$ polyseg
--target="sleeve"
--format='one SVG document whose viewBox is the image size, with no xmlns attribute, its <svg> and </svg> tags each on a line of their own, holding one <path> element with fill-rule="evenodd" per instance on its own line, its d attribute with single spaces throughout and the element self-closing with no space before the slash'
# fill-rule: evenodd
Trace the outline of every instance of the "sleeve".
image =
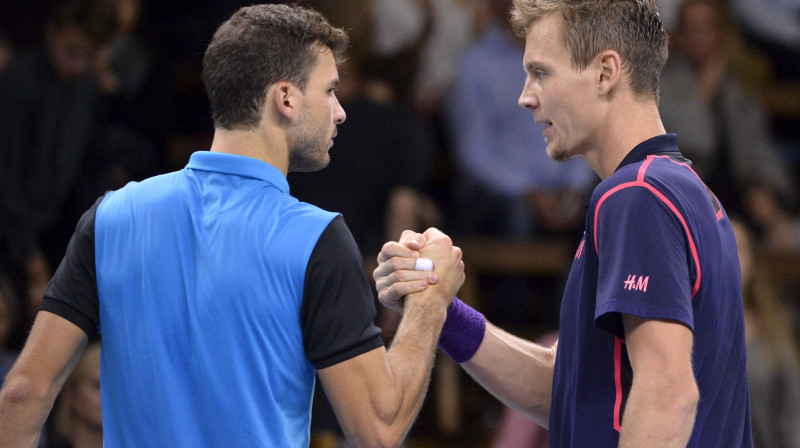
<svg viewBox="0 0 800 448">
<path fill-rule="evenodd" d="M 79 327 L 91 337 L 98 333 L 99 319 L 99 297 L 97 287 L 95 259 L 95 231 L 94 227 L 97 208 L 105 196 L 97 200 L 93 206 L 83 214 L 69 243 L 66 253 L 54 275 L 46 287 L 42 304 L 40 309 L 56 314 L 70 321 Z"/>
<path fill-rule="evenodd" d="M 691 267 L 692 259 L 688 241 L 680 218 L 667 204 L 664 198 L 657 196 L 649 189 L 639 186 L 631 186 L 617 191 L 609 195 L 596 206 L 595 215 L 596 237 L 595 242 L 599 263 L 595 318 L 595 324 L 600 328 L 624 339 L 621 314 L 627 314 L 645 318 L 674 320 L 682 323 L 693 329 L 693 317 L 691 291 Z"/>
<path fill-rule="evenodd" d="M 310 257 L 305 278 L 305 287 L 301 312 L 301 317 L 306 355 L 310 362 L 318 369 L 328 367 L 372 350 L 383 345 L 380 328 L 374 324 L 377 313 L 371 288 L 366 278 L 364 264 L 355 242 L 341 215 L 335 218 L 321 235 Z"/>
</svg>

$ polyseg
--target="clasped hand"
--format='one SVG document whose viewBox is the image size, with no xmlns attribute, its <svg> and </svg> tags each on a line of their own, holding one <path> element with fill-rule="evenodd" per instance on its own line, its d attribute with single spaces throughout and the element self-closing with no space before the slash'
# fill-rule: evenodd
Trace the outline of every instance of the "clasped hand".
<svg viewBox="0 0 800 448">
<path fill-rule="evenodd" d="M 398 242 L 386 242 L 377 258 L 378 266 L 373 273 L 379 300 L 383 305 L 402 314 L 406 296 L 431 289 L 426 300 L 439 300 L 444 307 L 448 306 L 465 280 L 461 249 L 453 245 L 451 239 L 436 228 L 430 228 L 421 234 L 406 229 Z M 434 268 L 432 272 L 414 270 L 416 261 L 420 256 L 434 260 Z"/>
</svg>

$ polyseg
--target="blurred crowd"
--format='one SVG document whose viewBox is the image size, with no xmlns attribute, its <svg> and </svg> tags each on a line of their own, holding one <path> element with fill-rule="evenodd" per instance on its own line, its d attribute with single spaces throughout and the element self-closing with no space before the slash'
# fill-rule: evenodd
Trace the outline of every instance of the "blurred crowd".
<svg viewBox="0 0 800 448">
<path fill-rule="evenodd" d="M 293 196 L 344 215 L 370 268 L 384 240 L 397 239 L 402 230 L 437 226 L 454 235 L 476 235 L 509 240 L 563 239 L 576 242 L 583 228 L 584 204 L 598 179 L 580 160 L 557 164 L 546 157 L 541 129 L 529 112 L 515 105 L 526 77 L 521 64 L 525 40 L 514 35 L 505 17 L 511 0 L 310 0 L 295 2 L 318 9 L 352 36 L 347 62 L 340 68 L 341 85 L 336 93 L 348 115 L 336 138 L 330 166 L 319 173 L 298 173 L 288 176 Z M 208 149 L 213 128 L 200 77 L 203 50 L 217 26 L 248 0 L 3 0 L 0 9 L 0 383 L 19 352 L 47 282 L 60 261 L 78 218 L 103 192 L 146 177 L 183 168 L 191 152 Z M 797 346 L 799 322 L 797 290 L 774 284 L 756 260 L 768 254 L 800 255 L 800 0 L 656 0 L 671 41 L 670 57 L 661 78 L 660 107 L 666 130 L 678 134 L 680 148 L 732 217 L 737 217 L 740 245 L 746 246 L 745 304 L 749 312 L 748 332 L 756 364 L 751 372 L 754 432 L 761 447 L 800 446 L 798 425 L 780 423 L 800 421 L 800 373 Z M 87 349 L 86 366 L 75 370 L 42 443 L 46 446 L 101 447 L 102 427 L 98 413 L 99 354 Z M 493 278 L 480 302 L 491 321 L 519 325 L 536 318 L 519 311 L 540 284 L 517 278 Z M 493 442 L 496 447 L 534 447 L 547 438 L 504 410 Z M 322 410 L 314 427 L 333 428 L 333 446 L 338 442 L 331 414 Z M 382 311 L 380 318 L 389 343 L 396 316 Z M 558 302 L 561 289 L 555 288 L 548 300 Z"/>
</svg>

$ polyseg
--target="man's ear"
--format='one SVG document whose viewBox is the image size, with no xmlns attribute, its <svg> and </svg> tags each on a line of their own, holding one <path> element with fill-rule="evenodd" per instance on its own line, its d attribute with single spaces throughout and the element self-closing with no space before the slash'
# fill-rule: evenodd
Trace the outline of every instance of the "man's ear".
<svg viewBox="0 0 800 448">
<path fill-rule="evenodd" d="M 271 87 L 267 97 L 269 102 L 271 97 L 271 102 L 279 116 L 281 116 L 291 121 L 295 119 L 299 109 L 298 108 L 302 100 L 300 91 L 297 87 L 290 83 L 285 81 L 280 81 Z"/>
<path fill-rule="evenodd" d="M 599 94 L 608 94 L 620 81 L 623 75 L 622 70 L 622 64 L 620 55 L 615 51 L 611 50 L 607 50 L 598 55 L 596 60 L 599 68 L 596 83 Z"/>
</svg>

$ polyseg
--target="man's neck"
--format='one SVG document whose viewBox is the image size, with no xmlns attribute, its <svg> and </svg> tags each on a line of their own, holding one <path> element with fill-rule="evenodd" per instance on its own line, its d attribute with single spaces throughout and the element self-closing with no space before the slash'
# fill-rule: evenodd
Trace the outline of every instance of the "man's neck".
<svg viewBox="0 0 800 448">
<path fill-rule="evenodd" d="M 627 154 L 635 147 L 642 142 L 666 132 L 661 121 L 657 106 L 654 102 L 635 102 L 609 110 L 609 118 L 606 122 L 597 141 L 597 146 L 594 151 L 587 152 L 584 157 L 586 163 L 591 168 L 603 179 L 611 176 Z"/>
<path fill-rule="evenodd" d="M 288 171 L 288 149 L 284 139 L 270 138 L 260 127 L 253 130 L 227 130 L 216 127 L 210 151 L 224 153 L 240 155 L 261 160 L 281 170 L 286 177 Z"/>
</svg>

